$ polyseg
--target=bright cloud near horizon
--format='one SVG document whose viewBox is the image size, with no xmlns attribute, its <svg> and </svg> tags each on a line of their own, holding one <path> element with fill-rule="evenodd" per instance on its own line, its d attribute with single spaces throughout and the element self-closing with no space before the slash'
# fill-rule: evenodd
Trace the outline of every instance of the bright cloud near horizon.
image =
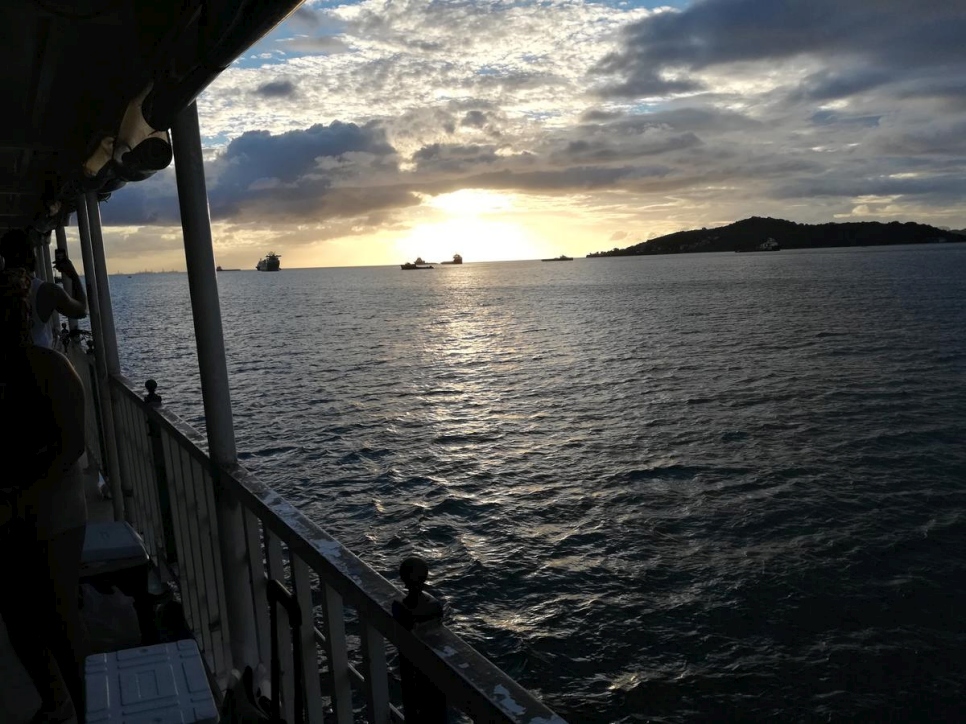
<svg viewBox="0 0 966 724">
<path fill-rule="evenodd" d="M 224 72 L 199 99 L 217 261 L 224 266 L 250 268 L 270 249 L 283 255 L 283 267 L 397 264 L 420 256 L 437 262 L 459 252 L 469 261 L 584 255 L 684 229 L 717 226 L 756 214 L 803 222 L 901 220 L 966 229 L 966 68 L 966 4 L 947 0 L 701 0 L 690 2 L 547 0 L 425 0 L 338 2 L 310 0 Z M 120 190 L 101 208 L 112 272 L 184 268 L 173 168 Z"/>
</svg>

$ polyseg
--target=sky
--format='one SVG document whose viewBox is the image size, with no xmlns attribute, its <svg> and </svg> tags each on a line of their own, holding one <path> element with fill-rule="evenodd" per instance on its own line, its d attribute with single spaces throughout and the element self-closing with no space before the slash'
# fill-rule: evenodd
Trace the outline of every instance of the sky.
<svg viewBox="0 0 966 724">
<path fill-rule="evenodd" d="M 835 221 L 916 221 L 959 230 L 966 226 L 966 0 L 709 0 L 686 2 L 547 0 L 364 0 L 346 3 L 310 0 L 227 69 L 198 99 L 217 264 L 250 269 L 269 250 L 282 254 L 282 268 L 395 264 L 415 259 L 440 261 L 460 252 L 467 262 L 585 254 L 625 246 L 678 230 L 723 225 L 748 216 L 769 216 L 807 223 Z M 111 272 L 185 269 L 173 168 L 118 191 L 101 207 Z"/>
</svg>

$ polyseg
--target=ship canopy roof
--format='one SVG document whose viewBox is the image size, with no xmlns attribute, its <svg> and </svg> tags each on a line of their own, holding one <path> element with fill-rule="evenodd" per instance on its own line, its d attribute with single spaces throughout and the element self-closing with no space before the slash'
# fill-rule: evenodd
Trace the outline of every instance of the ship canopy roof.
<svg viewBox="0 0 966 724">
<path fill-rule="evenodd" d="M 46 232 L 72 211 L 79 192 L 96 191 L 102 199 L 125 184 L 144 179 L 171 163 L 170 128 L 173 118 L 191 103 L 217 75 L 300 4 L 300 0 L 152 0 L 143 3 L 124 0 L 2 0 L 0 11 L 4 40 L 0 45 L 0 93 L 4 110 L 0 115 L 0 230 L 29 225 Z"/>
</svg>

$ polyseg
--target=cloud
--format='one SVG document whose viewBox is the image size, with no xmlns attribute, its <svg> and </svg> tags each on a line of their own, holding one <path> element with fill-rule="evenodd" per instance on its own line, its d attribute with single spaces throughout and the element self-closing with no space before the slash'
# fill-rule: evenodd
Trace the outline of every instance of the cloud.
<svg viewBox="0 0 966 724">
<path fill-rule="evenodd" d="M 256 89 L 255 93 L 268 98 L 281 98 L 290 97 L 296 94 L 296 86 L 291 80 L 281 79 L 262 84 Z"/>
<path fill-rule="evenodd" d="M 441 4 L 429 0 L 364 1 L 342 4 L 313 3 L 252 50 L 252 60 L 232 66 L 205 92 L 199 103 L 205 135 L 220 144 L 207 150 L 211 213 L 214 220 L 238 225 L 237 238 L 297 223 L 313 229 L 311 239 L 414 224 L 421 199 L 467 187 L 504 191 L 599 213 L 630 236 L 642 239 L 650 229 L 634 229 L 646 220 L 683 228 L 730 221 L 743 215 L 775 215 L 816 223 L 840 214 L 922 214 L 925 221 L 956 209 L 966 173 L 966 57 L 959 47 L 966 32 L 966 7 L 960 2 L 920 0 L 912 11 L 907 0 L 703 0 L 679 9 L 650 10 L 636 3 L 459 1 Z M 105 208 L 105 222 L 161 226 L 177 222 L 173 173 L 121 189 Z M 966 227 L 966 218 L 943 222 Z"/>
<path fill-rule="evenodd" d="M 429 169 L 454 173 L 461 173 L 470 168 L 481 165 L 493 165 L 498 159 L 495 146 L 444 144 L 436 143 L 429 146 L 425 146 L 414 153 L 412 159 L 417 164 L 417 168 L 422 171 Z"/>
<path fill-rule="evenodd" d="M 292 16 L 294 23 L 310 29 L 315 29 L 321 24 L 321 20 L 318 14 L 307 6 L 303 4 L 296 9 Z"/>
<path fill-rule="evenodd" d="M 481 129 L 487 124 L 487 114 L 479 110 L 471 110 L 466 113 L 460 122 L 460 126 L 476 128 Z"/>
<path fill-rule="evenodd" d="M 279 47 L 284 51 L 308 54 L 331 54 L 348 52 L 350 49 L 344 40 L 338 37 L 325 35 L 313 36 L 300 35 L 278 41 Z"/>
<path fill-rule="evenodd" d="M 966 25 L 966 7 L 961 3 L 933 0 L 918 2 L 913 9 L 905 0 L 854 0 L 844 3 L 834 0 L 705 0 L 678 12 L 660 12 L 629 25 L 623 32 L 622 47 L 601 60 L 595 72 L 620 78 L 602 87 L 601 95 L 615 97 L 664 96 L 708 87 L 698 72 L 716 67 L 746 63 L 761 64 L 808 59 L 823 66 L 804 81 L 811 98 L 825 99 L 850 95 L 915 77 L 937 75 L 961 77 L 966 64 L 961 42 Z"/>
<path fill-rule="evenodd" d="M 269 218 L 283 217 L 304 218 L 358 214 L 414 202 L 405 190 L 390 189 L 373 192 L 363 198 L 356 190 L 334 187 L 351 186 L 360 175 L 370 178 L 382 172 L 394 172 L 397 166 L 396 151 L 386 140 L 384 131 L 375 124 L 362 125 L 334 122 L 328 125 L 317 124 L 305 129 L 273 134 L 267 131 L 249 131 L 234 139 L 205 166 L 212 219 Z M 114 195 L 105 207 L 105 222 L 115 225 L 170 224 L 178 221 L 175 187 L 172 170 L 168 169 L 155 180 L 123 188 Z"/>
</svg>

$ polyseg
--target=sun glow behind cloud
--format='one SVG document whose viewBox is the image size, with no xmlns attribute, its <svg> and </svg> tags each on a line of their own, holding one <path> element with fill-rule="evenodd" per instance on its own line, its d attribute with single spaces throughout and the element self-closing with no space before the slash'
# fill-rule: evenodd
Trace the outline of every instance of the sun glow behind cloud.
<svg viewBox="0 0 966 724">
<path fill-rule="evenodd" d="M 432 217 L 441 216 L 440 220 L 429 220 L 417 224 L 396 242 L 396 247 L 407 261 L 420 257 L 428 261 L 448 260 L 453 254 L 459 253 L 468 261 L 488 261 L 536 258 L 540 253 L 541 245 L 523 222 L 513 216 L 519 215 L 520 199 L 514 195 L 478 189 L 464 189 L 424 199 L 423 206 Z"/>
</svg>

